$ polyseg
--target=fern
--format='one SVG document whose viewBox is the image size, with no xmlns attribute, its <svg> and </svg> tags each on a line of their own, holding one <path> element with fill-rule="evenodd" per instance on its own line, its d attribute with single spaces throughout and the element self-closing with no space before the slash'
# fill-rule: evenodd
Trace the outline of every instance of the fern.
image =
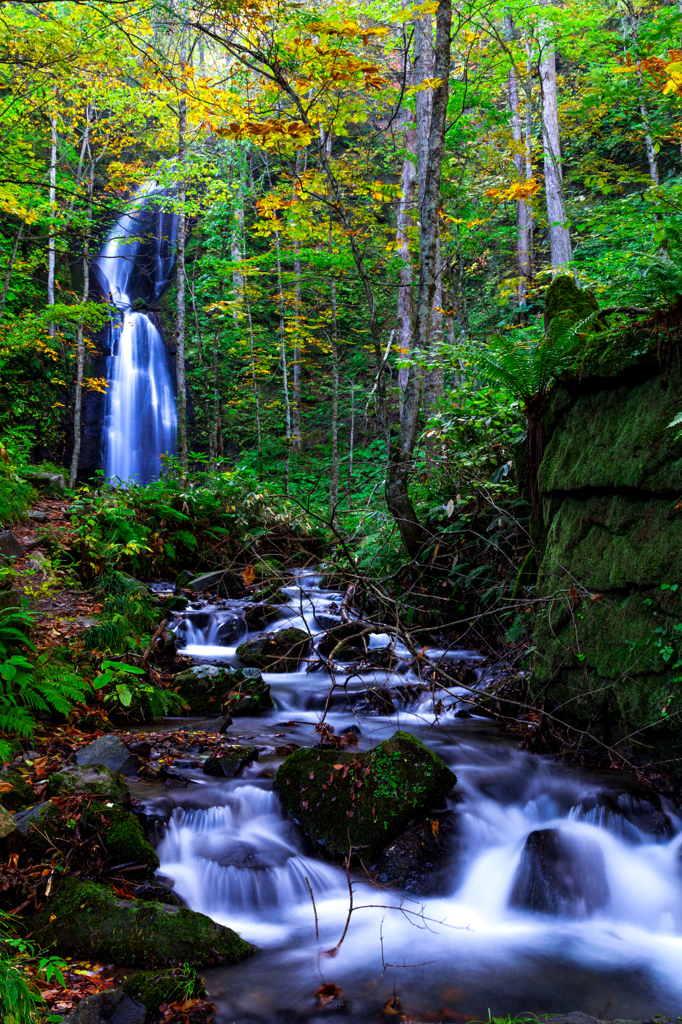
<svg viewBox="0 0 682 1024">
<path fill-rule="evenodd" d="M 509 337 L 495 336 L 486 350 L 480 350 L 474 354 L 472 361 L 478 376 L 486 382 L 505 386 L 519 399 L 527 404 L 546 392 L 559 374 L 567 365 L 567 355 L 578 343 L 578 331 L 571 329 L 550 342 L 545 338 L 522 342 L 516 341 Z"/>
<path fill-rule="evenodd" d="M 28 634 L 35 624 L 34 616 L 28 610 L 11 607 L 0 610 L 0 656 L 5 656 L 24 645 L 34 651 L 36 650 L 35 645 L 28 639 Z"/>
<path fill-rule="evenodd" d="M 63 669 L 61 665 L 54 672 L 47 664 L 50 652 L 42 655 L 35 666 L 23 655 L 14 655 L 0 664 L 0 731 L 30 739 L 33 735 L 36 727 L 35 713 L 68 715 L 75 704 L 84 702 L 91 689 L 87 681 Z"/>
</svg>

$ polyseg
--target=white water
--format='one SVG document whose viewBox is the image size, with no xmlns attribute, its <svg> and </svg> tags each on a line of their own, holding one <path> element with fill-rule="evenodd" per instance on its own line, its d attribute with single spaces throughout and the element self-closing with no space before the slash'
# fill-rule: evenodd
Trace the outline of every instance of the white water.
<svg viewBox="0 0 682 1024">
<path fill-rule="evenodd" d="M 643 1018 L 660 1011 L 676 1016 L 682 1009 L 682 823 L 670 805 L 657 809 L 624 773 L 587 773 L 527 753 L 480 721 L 433 715 L 430 695 L 423 694 L 391 716 L 360 717 L 361 749 L 372 746 L 400 727 L 420 737 L 452 767 L 459 779 L 451 806 L 457 817 L 457 838 L 443 895 L 403 902 L 397 893 L 376 889 L 356 875 L 355 910 L 346 939 L 335 958 L 321 955 L 340 940 L 349 907 L 346 873 L 306 853 L 293 824 L 283 816 L 270 782 L 260 777 L 265 762 L 274 765 L 273 744 L 316 742 L 311 726 L 318 720 L 331 682 L 325 671 L 306 672 L 306 664 L 295 674 L 266 674 L 278 709 L 257 719 L 238 719 L 228 732 L 233 741 L 245 732 L 264 752 L 242 780 L 217 784 L 196 773 L 191 778 L 205 784 L 198 802 L 194 786 L 164 798 L 176 804 L 158 851 L 163 875 L 171 877 L 188 905 L 239 931 L 265 951 L 246 963 L 211 973 L 211 994 L 218 1002 L 221 1022 L 286 1021 L 314 1010 L 314 990 L 324 981 L 334 981 L 351 999 L 351 1020 L 371 1020 L 396 983 L 411 1019 L 450 1020 L 492 1014 L 581 1010 L 597 1016 Z M 563 852 L 558 874 L 563 887 L 560 908 L 551 913 L 525 910 L 522 897 L 526 842 L 532 831 L 553 829 Z M 208 610 L 210 619 L 186 620 L 187 653 L 218 663 L 236 663 L 235 648 L 214 644 L 219 623 L 240 613 L 240 602 L 222 602 Z M 291 600 L 269 630 L 305 623 L 314 634 L 340 595 L 320 591 L 310 579 L 286 592 Z M 369 684 L 385 680 L 393 687 L 419 681 L 408 668 L 400 676 L 375 670 L 354 675 L 347 687 L 352 699 Z M 340 732 L 357 721 L 342 689 L 326 720 Z M 316 942 L 313 909 L 305 877 L 314 889 L 321 937 Z M 449 652 L 449 658 L 459 656 L 475 667 L 473 652 Z M 388 638 L 376 636 L 372 645 L 387 643 Z"/>
<path fill-rule="evenodd" d="M 154 185 L 150 184 L 139 189 L 128 212 L 120 217 L 110 232 L 105 245 L 96 262 L 96 270 L 106 294 L 117 311 L 111 330 L 111 354 L 107 360 L 107 377 L 109 381 L 105 403 L 104 432 L 104 467 L 107 480 L 114 482 L 145 484 L 159 477 L 161 454 L 175 453 L 176 414 L 174 392 L 165 346 L 157 328 L 145 313 L 131 311 L 134 293 L 142 285 L 149 300 L 156 301 L 166 284 L 173 265 L 172 248 L 175 218 L 165 215 L 160 205 L 154 201 Z M 146 257 L 145 241 L 153 246 L 151 257 Z M 171 238 L 165 238 L 162 231 L 165 223 Z M 143 266 L 151 260 L 151 268 Z M 150 220 L 155 230 L 150 232 Z M 149 282 L 144 289 L 145 276 Z"/>
</svg>

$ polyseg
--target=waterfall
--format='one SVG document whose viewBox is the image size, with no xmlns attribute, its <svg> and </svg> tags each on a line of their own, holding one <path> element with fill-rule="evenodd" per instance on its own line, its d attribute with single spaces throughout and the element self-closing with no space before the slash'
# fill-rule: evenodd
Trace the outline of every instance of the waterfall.
<svg viewBox="0 0 682 1024">
<path fill-rule="evenodd" d="M 177 218 L 163 210 L 155 183 L 150 183 L 139 188 L 128 211 L 116 221 L 94 266 L 104 293 L 117 310 L 111 328 L 110 354 L 107 360 L 106 373 L 109 384 L 106 397 L 104 421 L 104 468 L 107 480 L 144 485 L 160 476 L 160 455 L 176 451 L 176 414 L 174 390 L 167 353 L 161 335 L 146 313 L 132 310 L 135 299 L 155 303 L 168 282 L 174 262 L 173 245 L 177 229 Z"/>
</svg>

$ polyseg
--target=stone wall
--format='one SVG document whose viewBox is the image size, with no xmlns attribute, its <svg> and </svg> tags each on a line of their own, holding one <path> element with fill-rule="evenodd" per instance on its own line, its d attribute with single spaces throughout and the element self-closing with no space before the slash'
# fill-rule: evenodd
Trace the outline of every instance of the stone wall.
<svg viewBox="0 0 682 1024">
<path fill-rule="evenodd" d="M 625 746 L 646 758 L 682 758 L 682 668 L 674 670 L 682 635 L 674 626 L 682 622 L 682 442 L 667 425 L 682 408 L 682 381 L 675 344 L 669 344 L 663 355 L 654 344 L 630 363 L 621 358 L 610 373 L 577 374 L 554 390 L 545 419 L 546 446 L 538 477 L 542 508 L 541 523 L 536 520 L 533 537 L 539 564 L 537 594 L 546 600 L 536 619 L 533 694 L 546 697 L 558 718 L 581 723 L 611 743 L 630 735 Z"/>
</svg>

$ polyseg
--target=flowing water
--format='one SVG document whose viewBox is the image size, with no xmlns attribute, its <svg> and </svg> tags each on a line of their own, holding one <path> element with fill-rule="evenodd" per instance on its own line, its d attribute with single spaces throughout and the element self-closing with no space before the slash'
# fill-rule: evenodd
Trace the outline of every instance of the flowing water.
<svg viewBox="0 0 682 1024">
<path fill-rule="evenodd" d="M 349 907 L 348 880 L 343 869 L 325 862 L 306 846 L 282 812 L 271 781 L 286 744 L 311 745 L 320 739 L 314 728 L 329 697 L 330 678 L 313 656 L 294 674 L 266 674 L 277 708 L 258 717 L 236 719 L 227 736 L 259 746 L 260 757 L 238 780 L 217 782 L 190 765 L 183 770 L 189 788 L 155 792 L 139 784 L 149 812 L 165 821 L 158 849 L 161 875 L 174 880 L 175 890 L 190 907 L 232 927 L 260 948 L 254 957 L 238 965 L 210 970 L 205 975 L 222 1024 L 281 1024 L 327 1018 L 341 997 L 323 1007 L 315 993 L 326 983 L 342 988 L 345 1020 L 467 1021 L 497 1014 L 582 1010 L 598 1017 L 644 1019 L 660 1012 L 675 1016 L 682 1012 L 682 824 L 674 808 L 641 790 L 625 772 L 591 773 L 521 751 L 517 740 L 484 719 L 458 716 L 456 702 L 444 714 L 434 715 L 431 695 L 419 689 L 406 651 L 398 646 L 395 672 L 341 670 L 347 686 L 334 689 L 326 721 L 340 734 L 350 726 L 360 727 L 359 749 L 368 749 L 401 727 L 419 737 L 452 767 L 459 779 L 449 807 L 456 828 L 439 895 L 423 897 L 379 889 L 355 874 L 354 910 L 345 940 L 335 956 L 328 953 L 341 939 Z M 242 602 L 228 600 L 192 605 L 174 624 L 189 656 L 216 664 L 237 664 L 234 645 L 247 635 Z M 315 577 L 301 574 L 284 593 L 290 600 L 269 630 L 304 624 L 314 635 L 337 620 L 340 595 L 320 590 Z M 523 850 L 530 833 L 548 829 L 557 882 L 553 904 L 542 912 L 527 909 L 533 874 Z M 476 652 L 452 651 L 442 654 L 466 667 L 470 679 L 484 681 L 488 668 Z M 390 686 L 395 713 L 380 713 L 363 698 L 368 684 Z M 402 1018 L 380 1009 L 397 995 Z M 371 647 L 388 645 L 389 636 L 370 636 Z M 313 889 L 319 923 L 319 939 L 308 885 Z"/>
<path fill-rule="evenodd" d="M 158 329 L 145 312 L 133 310 L 133 303 L 138 297 L 148 304 L 156 303 L 168 281 L 174 263 L 173 244 L 177 228 L 177 217 L 164 211 L 160 195 L 152 183 L 139 189 L 127 213 L 121 216 L 111 230 L 103 250 L 94 262 L 94 268 L 104 292 L 116 311 L 110 330 L 110 350 L 106 370 L 109 386 L 106 393 L 104 425 L 104 468 L 107 480 L 144 485 L 159 476 L 161 454 L 175 452 L 176 417 L 174 390 L 167 352 Z"/>
</svg>

